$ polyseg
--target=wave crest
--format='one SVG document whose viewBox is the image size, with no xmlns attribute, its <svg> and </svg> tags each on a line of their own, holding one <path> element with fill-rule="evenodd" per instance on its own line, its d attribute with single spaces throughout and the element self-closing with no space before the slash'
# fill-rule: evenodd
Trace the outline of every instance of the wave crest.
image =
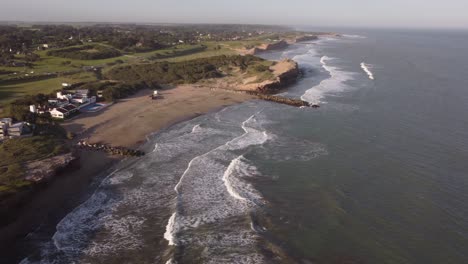
<svg viewBox="0 0 468 264">
<path fill-rule="evenodd" d="M 374 80 L 375 80 L 375 78 L 371 70 L 369 69 L 372 67 L 364 62 L 363 61 L 360 65 L 364 72 L 368 75 L 369 79 Z"/>
</svg>

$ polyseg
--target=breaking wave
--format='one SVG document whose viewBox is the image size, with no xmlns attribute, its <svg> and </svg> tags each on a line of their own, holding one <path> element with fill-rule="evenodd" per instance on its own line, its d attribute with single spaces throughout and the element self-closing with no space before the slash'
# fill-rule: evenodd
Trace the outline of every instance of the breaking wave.
<svg viewBox="0 0 468 264">
<path fill-rule="evenodd" d="M 374 76 L 370 69 L 372 67 L 364 62 L 363 61 L 360 65 L 364 72 L 368 75 L 369 79 L 374 80 L 375 80 Z"/>
<path fill-rule="evenodd" d="M 318 85 L 311 88 L 305 91 L 305 92 L 301 97 L 301 99 L 308 102 L 312 104 L 316 104 L 321 103 L 323 98 L 325 94 L 329 94 L 336 93 L 344 91 L 347 87 L 346 82 L 353 79 L 352 73 L 348 72 L 342 70 L 337 67 L 331 66 L 327 63 L 334 59 L 326 56 L 322 56 L 320 60 L 323 69 L 328 73 L 329 77 L 320 82 Z"/>
<path fill-rule="evenodd" d="M 237 155 L 233 152 L 246 149 L 251 146 L 264 144 L 269 138 L 268 133 L 259 129 L 256 115 L 252 115 L 240 125 L 244 133 L 220 146 L 192 159 L 174 188 L 177 195 L 176 209 L 168 221 L 164 238 L 172 245 L 187 245 L 197 240 L 196 236 L 188 236 L 183 234 L 209 223 L 215 223 L 231 217 L 241 216 L 257 205 L 261 203 L 261 197 L 252 186 L 243 179 L 257 172 L 254 168 L 250 165 L 243 155 Z"/>
<path fill-rule="evenodd" d="M 367 37 L 365 36 L 353 34 L 343 34 L 342 36 L 346 38 L 357 39 L 366 39 Z"/>
</svg>

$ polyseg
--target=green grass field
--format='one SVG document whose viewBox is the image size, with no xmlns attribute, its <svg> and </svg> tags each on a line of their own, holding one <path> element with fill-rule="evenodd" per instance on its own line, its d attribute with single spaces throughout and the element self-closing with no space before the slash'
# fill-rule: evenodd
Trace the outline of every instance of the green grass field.
<svg viewBox="0 0 468 264">
<path fill-rule="evenodd" d="M 87 72 L 77 74 L 37 81 L 23 82 L 4 84 L 0 84 L 0 106 L 22 96 L 35 94 L 42 93 L 47 94 L 57 90 L 61 89 L 62 83 L 85 82 L 92 81 L 96 80 L 94 74 Z"/>
<path fill-rule="evenodd" d="M 175 48 L 173 47 L 149 52 L 125 54 L 121 56 L 107 59 L 93 60 L 79 60 L 56 57 L 47 55 L 47 51 L 41 51 L 35 52 L 41 56 L 40 60 L 34 63 L 33 68 L 21 67 L 0 67 L 0 71 L 5 71 L 14 72 L 17 74 L 0 74 L 0 109 L 4 104 L 22 96 L 40 93 L 49 93 L 61 88 L 61 83 L 66 82 L 71 83 L 92 81 L 96 80 L 94 74 L 83 71 L 82 73 L 61 77 L 56 77 L 44 80 L 34 81 L 16 81 L 5 84 L 1 84 L 1 82 L 16 77 L 28 75 L 31 76 L 82 70 L 82 66 L 99 66 L 104 67 L 104 71 L 110 69 L 118 60 L 124 63 L 137 63 L 153 61 L 165 61 L 176 62 L 222 55 L 233 55 L 237 53 L 234 49 L 238 49 L 248 46 L 254 46 L 266 42 L 261 40 L 255 39 L 255 40 L 215 42 L 207 42 L 196 45 L 179 45 Z M 202 45 L 208 47 L 204 50 L 199 51 Z M 154 56 L 159 54 L 162 58 L 159 59 Z M 22 59 L 18 55 L 16 59 Z M 189 52 L 194 49 L 194 53 Z"/>
</svg>

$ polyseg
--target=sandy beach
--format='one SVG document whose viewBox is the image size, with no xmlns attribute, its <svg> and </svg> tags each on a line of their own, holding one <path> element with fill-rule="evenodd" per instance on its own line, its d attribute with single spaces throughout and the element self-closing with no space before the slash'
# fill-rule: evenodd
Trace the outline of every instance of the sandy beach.
<svg viewBox="0 0 468 264">
<path fill-rule="evenodd" d="M 63 125 L 66 129 L 78 135 L 78 139 L 85 139 L 93 144 L 98 142 L 115 146 L 136 147 L 145 141 L 146 136 L 170 125 L 223 107 L 248 100 L 253 97 L 245 94 L 230 93 L 223 91 L 219 91 L 213 92 L 208 88 L 189 85 L 181 85 L 173 88 L 165 89 L 160 91 L 159 99 L 153 100 L 149 97 L 153 92 L 150 90 L 143 90 L 131 97 L 123 99 L 112 105 L 96 113 L 86 113 L 80 114 L 77 118 L 67 121 Z"/>
<path fill-rule="evenodd" d="M 250 95 L 217 91 L 213 92 L 208 88 L 183 85 L 172 88 L 161 90 L 159 99 L 151 101 L 152 90 L 143 90 L 133 96 L 121 100 L 95 113 L 83 113 L 71 120 L 66 121 L 63 125 L 67 130 L 77 134 L 77 139 L 85 139 L 91 142 L 100 142 L 111 145 L 135 148 L 145 142 L 146 136 L 168 126 L 226 106 L 252 99 Z M 0 247 L 7 248 L 10 253 L 5 255 L 5 259 L 12 261 L 20 261 L 16 257 L 21 256 L 23 251 L 30 247 L 27 240 L 22 239 L 27 233 L 46 222 L 48 227 L 41 227 L 52 235 L 56 224 L 71 210 L 81 203 L 89 190 L 89 186 L 97 175 L 109 173 L 109 169 L 122 157 L 112 157 L 104 153 L 85 151 L 79 151 L 80 161 L 78 167 L 61 173 L 51 182 L 33 194 L 34 201 L 26 204 L 18 209 L 16 220 L 10 224 L 0 228 Z M 16 243 L 8 244 L 12 239 Z"/>
</svg>

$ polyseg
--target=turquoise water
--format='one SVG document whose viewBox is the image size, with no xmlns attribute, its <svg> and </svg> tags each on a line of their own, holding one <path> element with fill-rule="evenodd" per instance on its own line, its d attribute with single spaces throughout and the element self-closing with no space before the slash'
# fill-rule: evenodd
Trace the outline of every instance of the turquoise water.
<svg viewBox="0 0 468 264">
<path fill-rule="evenodd" d="M 322 104 L 319 110 L 294 108 L 261 101 L 251 101 L 181 123 L 155 135 L 147 142 L 148 155 L 106 177 L 92 197 L 61 220 L 52 239 L 39 242 L 40 253 L 23 262 L 62 263 L 78 262 L 83 263 L 468 263 L 468 140 L 468 78 L 468 35 L 463 32 L 414 32 L 368 31 L 291 46 L 288 50 L 263 55 L 271 59 L 292 58 L 299 62 L 304 74 L 301 80 L 282 95 Z"/>
</svg>

